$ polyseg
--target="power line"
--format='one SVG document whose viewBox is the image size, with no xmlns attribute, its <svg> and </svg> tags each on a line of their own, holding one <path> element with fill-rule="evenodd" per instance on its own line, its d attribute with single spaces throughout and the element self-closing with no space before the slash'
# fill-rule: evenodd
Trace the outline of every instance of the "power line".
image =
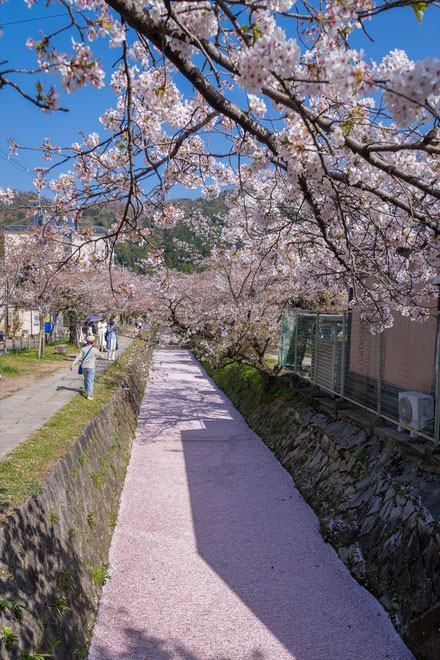
<svg viewBox="0 0 440 660">
<path fill-rule="evenodd" d="M 11 25 L 20 24 L 31 22 L 40 21 L 52 18 L 63 17 L 67 16 L 66 12 L 65 13 L 59 14 L 47 16 L 36 18 L 26 19 L 15 21 L 5 23 L 1 23 L 2 27 Z M 73 10 L 73 11 L 78 13 L 77 10 Z"/>
<path fill-rule="evenodd" d="M 20 173 L 26 174 L 32 178 L 36 175 L 30 173 L 30 168 L 23 165 L 20 161 L 16 160 L 12 160 L 10 156 L 0 149 L 0 157 L 7 161 L 10 165 Z"/>
<path fill-rule="evenodd" d="M 25 173 L 31 174 L 30 173 L 30 168 L 27 167 L 18 161 L 14 161 L 8 156 L 1 152 L 0 155 L 2 158 L 10 163 L 12 167 Z"/>
</svg>

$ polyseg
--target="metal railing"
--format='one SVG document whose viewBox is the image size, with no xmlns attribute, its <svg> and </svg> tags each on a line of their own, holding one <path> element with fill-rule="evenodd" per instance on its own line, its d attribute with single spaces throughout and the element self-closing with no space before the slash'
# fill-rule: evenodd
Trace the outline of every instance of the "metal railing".
<svg viewBox="0 0 440 660">
<path fill-rule="evenodd" d="M 426 323 L 416 323 L 396 313 L 393 327 L 379 334 L 372 334 L 370 324 L 361 318 L 360 312 L 345 311 L 329 313 L 301 310 L 292 310 L 285 316 L 280 335 L 278 362 L 289 370 L 334 395 L 375 413 L 378 417 L 398 425 L 400 430 L 409 430 L 412 437 L 421 436 L 434 442 L 434 446 L 438 446 L 440 422 L 440 378 L 439 323 L 437 314 L 430 316 Z"/>
</svg>

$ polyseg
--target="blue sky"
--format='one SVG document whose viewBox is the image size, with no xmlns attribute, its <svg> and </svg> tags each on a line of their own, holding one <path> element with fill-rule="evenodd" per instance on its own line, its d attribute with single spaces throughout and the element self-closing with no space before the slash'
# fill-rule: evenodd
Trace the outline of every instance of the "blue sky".
<svg viewBox="0 0 440 660">
<path fill-rule="evenodd" d="M 39 145 L 45 137 L 51 137 L 54 143 L 67 146 L 79 138 L 78 131 L 103 133 L 101 125 L 97 119 L 102 112 L 114 104 L 114 94 L 108 87 L 99 90 L 84 89 L 69 95 L 63 94 L 60 104 L 69 107 L 69 113 L 44 114 L 18 95 L 13 89 L 0 90 L 0 187 L 16 187 L 22 190 L 32 190 L 32 168 L 42 163 L 34 152 L 22 152 L 17 159 L 8 159 L 8 137 L 14 137 L 19 144 L 35 147 Z M 440 11 L 432 7 L 427 9 L 421 26 L 417 21 L 411 7 L 406 7 L 382 14 L 365 25 L 375 40 L 373 44 L 360 31 L 351 43 L 354 48 L 363 48 L 369 58 L 379 60 L 395 47 L 405 49 L 411 59 L 422 59 L 428 56 L 440 58 Z M 0 41 L 1 53 L 0 60 L 8 59 L 11 66 L 18 67 L 33 66 L 34 56 L 25 47 L 26 40 L 30 35 L 37 40 L 40 28 L 46 32 L 58 29 L 64 24 L 64 19 L 56 16 L 64 10 L 55 3 L 46 7 L 44 2 L 38 2 L 30 12 L 23 0 L 12 0 L 0 6 L 0 24 L 4 26 L 4 35 Z M 105 48 L 98 53 L 103 56 L 108 71 L 118 56 L 118 51 Z M 175 195 L 193 197 L 194 192 L 175 189 Z M 49 76 L 47 85 L 57 80 Z M 94 42 L 93 49 L 99 49 L 98 42 Z"/>
</svg>

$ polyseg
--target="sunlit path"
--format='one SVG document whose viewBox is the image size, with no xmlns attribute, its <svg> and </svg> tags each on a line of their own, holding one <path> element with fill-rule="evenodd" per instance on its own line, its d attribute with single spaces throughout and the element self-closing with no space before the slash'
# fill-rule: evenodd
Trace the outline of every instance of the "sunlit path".
<svg viewBox="0 0 440 660">
<path fill-rule="evenodd" d="M 7 398 L 0 400 L 0 460 L 45 423 L 61 408 L 80 392 L 83 385 L 83 377 L 78 375 L 77 368 L 72 373 L 68 368 L 70 362 L 66 361 L 64 370 L 58 371 L 57 373 L 21 389 Z M 120 349 L 117 353 L 118 358 L 123 351 L 131 345 L 133 338 L 125 336 L 120 336 Z M 106 360 L 96 360 L 96 375 L 102 373 L 111 363 Z M 2 390 L 0 384 L 0 395 Z"/>
<path fill-rule="evenodd" d="M 379 603 L 353 580 L 331 547 L 319 535 L 317 519 L 295 489 L 292 480 L 227 399 L 205 375 L 189 352 L 181 350 L 156 352 L 154 382 L 147 385 L 123 495 L 119 519 L 111 550 L 111 580 L 105 585 L 89 658 L 93 660 L 295 660 L 409 660 L 413 657 L 398 636 Z"/>
</svg>

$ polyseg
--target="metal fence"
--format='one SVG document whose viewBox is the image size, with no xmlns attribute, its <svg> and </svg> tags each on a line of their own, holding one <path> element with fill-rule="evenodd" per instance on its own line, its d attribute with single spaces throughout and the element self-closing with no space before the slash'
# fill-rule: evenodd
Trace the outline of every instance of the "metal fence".
<svg viewBox="0 0 440 660">
<path fill-rule="evenodd" d="M 24 337 L 21 336 L 0 341 L 0 355 L 12 351 L 26 349 L 37 348 L 39 343 L 39 335 L 28 335 Z M 54 331 L 52 334 L 50 344 L 61 339 L 67 339 L 69 336 L 69 332 L 62 330 L 64 331 Z"/>
<path fill-rule="evenodd" d="M 393 327 L 377 335 L 372 335 L 368 321 L 362 320 L 359 312 L 324 313 L 292 309 L 285 317 L 280 336 L 279 351 L 279 363 L 300 376 L 339 397 L 367 409 L 383 419 L 398 424 L 400 430 L 409 430 L 412 437 L 421 436 L 434 441 L 434 446 L 438 446 L 440 414 L 439 402 L 440 398 L 439 357 L 439 323 L 437 315 L 432 315 L 426 323 L 416 323 L 396 314 Z"/>
</svg>

